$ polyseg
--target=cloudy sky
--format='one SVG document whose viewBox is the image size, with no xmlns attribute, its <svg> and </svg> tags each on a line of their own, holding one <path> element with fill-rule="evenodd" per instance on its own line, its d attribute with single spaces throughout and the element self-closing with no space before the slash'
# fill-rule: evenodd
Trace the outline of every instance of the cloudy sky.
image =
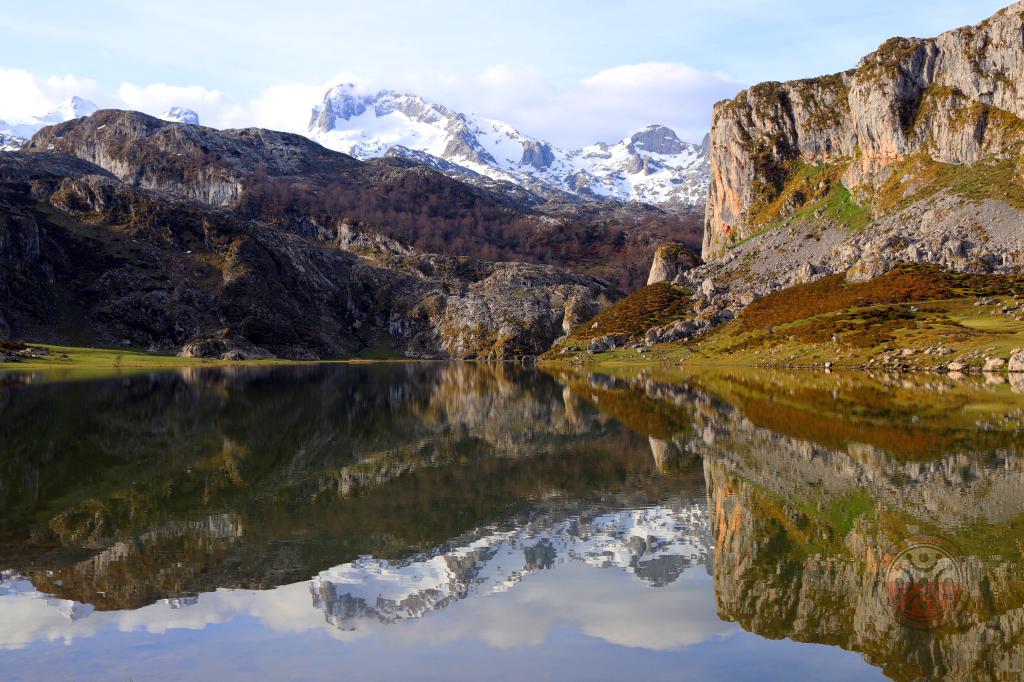
<svg viewBox="0 0 1024 682">
<path fill-rule="evenodd" d="M 413 92 L 462 110 L 506 120 L 527 133 L 566 146 L 619 139 L 633 129 L 655 122 L 669 125 L 696 142 L 709 125 L 711 104 L 757 81 L 805 77 L 846 69 L 892 35 L 930 36 L 989 16 L 1010 0 L 863 0 L 851 4 L 814 0 L 528 0 L 497 2 L 486 0 L 305 0 L 293 3 L 224 0 L 190 3 L 127 0 L 51 1 L 0 4 L 0 119 L 11 121 L 46 112 L 73 93 L 104 106 L 132 108 L 158 114 L 172 104 L 196 109 L 205 124 L 221 127 L 251 125 L 301 131 L 326 87 L 344 79 L 371 90 L 384 87 Z"/>
</svg>

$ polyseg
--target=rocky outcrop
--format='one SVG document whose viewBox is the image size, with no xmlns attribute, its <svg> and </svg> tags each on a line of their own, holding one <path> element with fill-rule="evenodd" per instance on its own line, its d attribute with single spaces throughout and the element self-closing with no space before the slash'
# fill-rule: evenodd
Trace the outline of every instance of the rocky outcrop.
<svg viewBox="0 0 1024 682">
<path fill-rule="evenodd" d="M 655 253 L 647 283 L 649 285 L 659 282 L 674 280 L 680 274 L 698 265 L 699 260 L 691 251 L 681 244 L 668 243 L 659 246 Z"/>
<path fill-rule="evenodd" d="M 686 150 L 687 145 L 681 141 L 673 130 L 661 125 L 651 125 L 634 134 L 629 138 L 633 149 L 657 154 L 668 155 L 680 154 Z"/>
<path fill-rule="evenodd" d="M 1005 161 L 1005 181 L 1021 182 L 1021 144 L 1024 140 L 1024 88 L 1019 71 L 1024 58 L 1024 3 L 1017 2 L 976 26 L 954 30 L 933 39 L 891 39 L 854 69 L 840 74 L 801 81 L 760 84 L 715 107 L 711 135 L 711 181 L 705 217 L 704 258 L 721 257 L 730 247 L 806 207 L 828 213 L 822 199 L 858 204 L 878 220 L 891 199 L 879 200 L 881 186 L 910 172 L 923 181 L 933 181 L 934 164 L 970 165 Z M 807 183 L 809 167 L 834 166 L 833 174 Z M 929 165 L 922 170 L 899 169 L 900 164 L 915 158 L 928 159 Z M 936 233 L 953 224 L 936 215 L 931 230 Z M 914 187 L 902 187 L 904 199 L 914 195 Z M 1002 182 L 989 176 L 988 183 Z"/>
<path fill-rule="evenodd" d="M 523 153 L 520 162 L 521 165 L 529 165 L 540 170 L 548 167 L 554 162 L 555 158 L 550 145 L 536 141 L 530 141 L 523 142 Z"/>
</svg>

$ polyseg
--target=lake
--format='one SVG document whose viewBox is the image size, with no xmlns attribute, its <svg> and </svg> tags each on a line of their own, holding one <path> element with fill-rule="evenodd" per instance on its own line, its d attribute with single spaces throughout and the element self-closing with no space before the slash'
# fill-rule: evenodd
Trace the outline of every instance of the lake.
<svg viewBox="0 0 1024 682">
<path fill-rule="evenodd" d="M 1001 377 L 791 372 L 760 370 L 626 371 L 602 376 L 482 364 L 413 363 L 197 369 L 111 376 L 9 372 L 0 379 L 0 673 L 3 680 L 306 680 L 361 679 L 1012 680 L 1024 674 L 1024 384 Z"/>
</svg>

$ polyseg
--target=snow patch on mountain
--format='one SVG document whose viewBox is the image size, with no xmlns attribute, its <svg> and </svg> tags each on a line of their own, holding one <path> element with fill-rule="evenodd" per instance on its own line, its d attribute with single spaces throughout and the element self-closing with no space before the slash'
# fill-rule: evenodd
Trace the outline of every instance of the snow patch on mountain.
<svg viewBox="0 0 1024 682">
<path fill-rule="evenodd" d="M 158 118 L 167 121 L 192 125 L 199 125 L 200 121 L 199 116 L 194 110 L 178 106 L 172 106 L 160 115 Z"/>
<path fill-rule="evenodd" d="M 482 176 L 494 181 L 513 183 L 534 192 L 562 194 L 581 199 L 610 199 L 687 207 L 702 206 L 706 196 L 709 174 L 707 137 L 700 146 L 681 141 L 673 130 L 661 125 L 651 125 L 612 145 L 600 143 L 569 151 L 524 134 L 501 120 L 460 113 L 416 95 L 383 90 L 374 94 L 360 93 L 354 85 L 345 83 L 329 89 L 320 104 L 314 107 L 308 126 L 308 136 L 329 148 L 364 159 L 392 154 L 402 156 L 471 182 Z"/>
</svg>

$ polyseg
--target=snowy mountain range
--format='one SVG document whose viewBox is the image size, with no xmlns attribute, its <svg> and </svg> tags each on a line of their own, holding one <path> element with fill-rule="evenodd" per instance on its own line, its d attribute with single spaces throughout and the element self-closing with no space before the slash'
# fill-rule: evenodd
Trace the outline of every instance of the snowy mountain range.
<svg viewBox="0 0 1024 682">
<path fill-rule="evenodd" d="M 383 90 L 374 94 L 360 94 L 353 84 L 343 83 L 328 90 L 321 103 L 313 108 L 306 134 L 326 147 L 364 159 L 388 155 L 402 156 L 473 183 L 483 178 L 519 185 L 543 195 L 574 199 L 609 199 L 688 207 L 704 205 L 709 176 L 708 137 L 699 145 L 682 142 L 671 128 L 653 124 L 613 144 L 598 143 L 574 150 L 563 150 L 545 141 L 525 135 L 504 121 L 464 114 L 416 95 Z"/>
<path fill-rule="evenodd" d="M 469 183 L 486 186 L 509 184 L 529 190 L 541 200 L 548 199 L 575 202 L 608 199 L 625 202 L 633 201 L 684 209 L 704 207 L 709 177 L 708 136 L 699 144 L 684 143 L 668 126 L 650 125 L 613 144 L 598 143 L 567 151 L 543 140 L 525 135 L 504 121 L 461 113 L 416 95 L 383 90 L 373 94 L 361 94 L 354 85 L 345 83 L 328 89 L 321 103 L 314 107 L 305 134 L 324 146 L 363 159 L 386 156 L 403 157 Z M 52 112 L 17 122 L 0 122 L 0 150 L 17 150 L 41 128 L 94 113 L 98 106 L 87 100 L 74 96 Z M 199 126 L 197 112 L 174 105 L 159 115 L 160 119 Z"/>
<path fill-rule="evenodd" d="M 586 510 L 579 514 L 555 512 L 538 516 L 515 528 L 478 527 L 422 554 L 396 562 L 369 556 L 324 570 L 306 582 L 265 591 L 220 589 L 214 592 L 163 599 L 156 604 L 131 612 L 133 621 L 144 622 L 152 614 L 163 624 L 178 620 L 197 624 L 186 612 L 202 612 L 224 597 L 230 602 L 228 611 L 215 610 L 217 623 L 229 619 L 233 611 L 252 613 L 265 610 L 246 600 L 268 599 L 266 613 L 280 611 L 282 604 L 289 604 L 288 615 L 312 609 L 322 614 L 316 620 L 343 631 L 365 631 L 423 618 L 465 600 L 479 601 L 493 595 L 515 591 L 542 574 L 574 568 L 624 574 L 644 588 L 664 589 L 676 584 L 689 569 L 707 570 L 714 552 L 707 501 L 676 498 L 652 507 Z M 57 632 L 66 638 L 98 631 L 107 619 L 118 617 L 117 612 L 97 611 L 92 605 L 43 593 L 26 577 L 10 570 L 0 570 L 0 612 L 20 615 L 10 628 L 0 627 L 0 649 L 18 642 L 30 641 L 32 633 L 50 638 Z M 595 600 L 609 596 L 601 593 L 592 595 Z"/>
</svg>

